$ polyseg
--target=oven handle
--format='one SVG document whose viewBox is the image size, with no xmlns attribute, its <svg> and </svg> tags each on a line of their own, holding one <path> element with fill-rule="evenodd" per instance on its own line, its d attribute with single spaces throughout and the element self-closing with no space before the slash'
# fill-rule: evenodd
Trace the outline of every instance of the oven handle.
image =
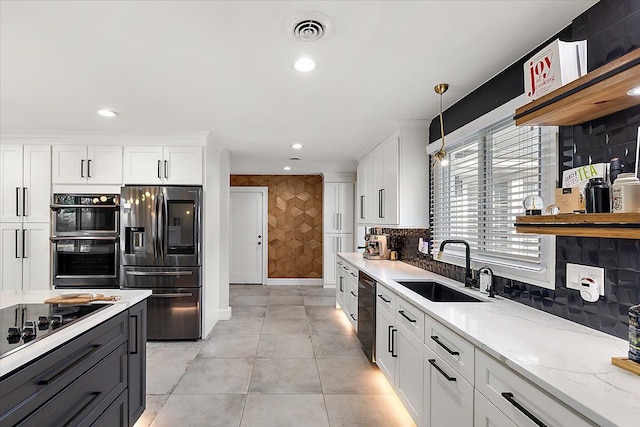
<svg viewBox="0 0 640 427">
<path fill-rule="evenodd" d="M 117 205 L 75 205 L 55 204 L 51 204 L 50 207 L 51 210 L 56 211 L 60 209 L 69 208 L 91 208 L 110 209 L 119 210 L 121 206 Z"/>
<path fill-rule="evenodd" d="M 59 236 L 54 236 L 49 238 L 50 242 L 55 242 L 67 240 L 88 240 L 109 241 L 118 241 L 120 237 L 116 236 L 63 236 L 57 237 Z"/>
<path fill-rule="evenodd" d="M 192 297 L 194 293 L 188 292 L 190 293 L 169 293 L 157 294 L 153 294 L 149 297 L 154 298 L 177 298 Z"/>
<path fill-rule="evenodd" d="M 188 269 L 184 271 L 177 271 L 161 272 L 163 271 L 157 272 L 134 271 L 126 271 L 125 275 L 138 276 L 172 276 L 191 275 L 194 273 Z"/>
</svg>

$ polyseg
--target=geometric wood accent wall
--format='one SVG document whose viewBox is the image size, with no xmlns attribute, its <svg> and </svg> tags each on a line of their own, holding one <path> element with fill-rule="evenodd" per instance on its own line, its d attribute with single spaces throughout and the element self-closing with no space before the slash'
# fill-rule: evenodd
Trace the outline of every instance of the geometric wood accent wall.
<svg viewBox="0 0 640 427">
<path fill-rule="evenodd" d="M 322 223 L 323 177 L 319 175 L 230 175 L 230 186 L 257 186 L 268 187 L 268 278 L 323 278 L 323 249 L 322 245 L 323 229 Z"/>
</svg>

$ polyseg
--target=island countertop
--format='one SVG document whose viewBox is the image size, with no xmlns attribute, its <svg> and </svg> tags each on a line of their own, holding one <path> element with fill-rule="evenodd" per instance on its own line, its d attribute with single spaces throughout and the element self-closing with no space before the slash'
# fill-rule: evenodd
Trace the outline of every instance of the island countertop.
<svg viewBox="0 0 640 427">
<path fill-rule="evenodd" d="M 489 354 L 550 394 L 601 426 L 635 426 L 640 409 L 640 377 L 610 364 L 612 356 L 626 357 L 629 346 L 627 341 L 516 302 L 500 297 L 487 302 L 469 303 L 451 303 L 433 302 L 398 284 L 396 280 L 435 280 L 477 297 L 489 299 L 478 291 L 465 289 L 461 283 L 399 261 L 365 260 L 359 253 L 339 253 L 338 256 L 390 288 L 463 337 L 483 351 Z"/>
<path fill-rule="evenodd" d="M 0 378 L 63 344 L 131 307 L 152 295 L 150 290 L 91 289 L 65 289 L 64 292 L 90 292 L 103 294 L 107 296 L 120 296 L 120 300 L 111 302 L 103 301 L 96 302 L 102 304 L 106 303 L 112 305 L 99 311 L 52 334 L 46 336 L 40 340 L 36 341 L 25 347 L 0 359 Z M 0 309 L 18 304 L 43 303 L 46 299 L 57 296 L 63 291 L 60 290 L 52 290 L 48 291 L 30 291 L 0 292 Z"/>
</svg>

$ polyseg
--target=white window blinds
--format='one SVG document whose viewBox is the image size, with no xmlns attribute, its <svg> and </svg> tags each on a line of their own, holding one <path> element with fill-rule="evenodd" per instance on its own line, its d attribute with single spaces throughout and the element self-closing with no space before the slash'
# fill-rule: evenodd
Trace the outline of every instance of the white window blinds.
<svg viewBox="0 0 640 427">
<path fill-rule="evenodd" d="M 514 225 L 516 215 L 523 215 L 522 199 L 531 194 L 540 195 L 545 185 L 555 186 L 555 182 L 544 179 L 549 163 L 548 155 L 551 151 L 543 139 L 541 129 L 537 127 L 516 127 L 511 117 L 447 145 L 448 165 L 431 164 L 431 194 L 433 250 L 434 254 L 438 252 L 439 244 L 446 239 L 464 239 L 470 244 L 473 260 L 535 270 L 545 268 L 546 260 L 542 253 L 541 236 L 516 233 Z M 462 246 L 447 246 L 446 253 L 463 256 L 464 251 Z"/>
</svg>

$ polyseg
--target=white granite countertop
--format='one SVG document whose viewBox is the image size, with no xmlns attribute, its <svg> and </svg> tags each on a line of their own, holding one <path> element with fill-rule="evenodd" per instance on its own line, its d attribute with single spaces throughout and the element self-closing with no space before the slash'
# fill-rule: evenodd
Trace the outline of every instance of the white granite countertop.
<svg viewBox="0 0 640 427">
<path fill-rule="evenodd" d="M 487 302 L 469 303 L 433 302 L 398 284 L 396 280 L 432 279 L 477 297 L 484 297 L 479 291 L 465 289 L 461 283 L 399 261 L 365 260 L 359 253 L 339 253 L 338 256 L 403 296 L 481 349 L 501 361 L 515 371 L 558 399 L 601 426 L 637 426 L 640 413 L 640 377 L 615 366 L 611 365 L 611 357 L 626 357 L 628 352 L 628 341 L 598 331 L 510 300 L 498 297 Z"/>
<path fill-rule="evenodd" d="M 90 329 L 100 324 L 150 296 L 151 290 L 90 289 L 75 290 L 66 288 L 63 292 L 87 292 L 100 293 L 106 296 L 116 295 L 122 297 L 118 301 L 108 302 L 111 306 L 95 313 L 71 325 L 30 344 L 23 348 L 0 359 L 0 377 L 5 375 L 47 352 L 63 344 Z M 62 290 L 53 290 L 49 291 L 34 291 L 0 292 L 0 309 L 18 304 L 35 303 L 41 303 L 45 300 L 59 295 Z M 96 303 L 105 303 L 105 301 L 99 301 Z"/>
</svg>

